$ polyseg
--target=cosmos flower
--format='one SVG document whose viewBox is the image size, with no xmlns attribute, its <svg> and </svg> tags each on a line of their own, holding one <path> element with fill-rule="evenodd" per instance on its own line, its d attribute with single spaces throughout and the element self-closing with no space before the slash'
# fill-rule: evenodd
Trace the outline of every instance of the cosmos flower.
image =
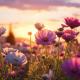
<svg viewBox="0 0 80 80">
<path fill-rule="evenodd" d="M 48 45 L 52 44 L 52 42 L 56 39 L 56 35 L 55 32 L 48 30 L 45 29 L 45 30 L 38 31 L 35 36 L 36 42 L 38 44 L 44 45 Z"/>
<path fill-rule="evenodd" d="M 25 65 L 27 63 L 27 59 L 25 55 L 22 53 L 18 51 L 14 51 L 16 52 L 10 52 L 6 55 L 5 59 L 10 63 L 16 65 L 16 64 L 19 65 Z"/>
<path fill-rule="evenodd" d="M 44 28 L 44 24 L 38 23 L 37 24 L 36 22 L 35 27 L 37 30 L 42 30 Z"/>
<path fill-rule="evenodd" d="M 80 76 L 80 58 L 78 57 L 73 57 L 73 58 L 66 60 L 62 63 L 62 70 L 67 77 L 72 78 L 76 78 L 73 80 L 79 80 Z M 71 78 L 71 80 L 72 80 L 72 79 Z"/>
<path fill-rule="evenodd" d="M 0 27 L 0 36 L 5 33 L 6 29 L 4 27 Z"/>
<path fill-rule="evenodd" d="M 63 35 L 62 36 L 63 39 L 68 42 L 69 41 L 73 40 L 73 38 L 74 40 L 77 35 L 77 32 L 76 32 L 72 30 L 65 30 Z"/>
<path fill-rule="evenodd" d="M 80 20 L 77 19 L 72 17 L 69 17 L 65 18 L 65 24 L 67 25 L 72 29 L 77 27 L 80 26 Z"/>
</svg>

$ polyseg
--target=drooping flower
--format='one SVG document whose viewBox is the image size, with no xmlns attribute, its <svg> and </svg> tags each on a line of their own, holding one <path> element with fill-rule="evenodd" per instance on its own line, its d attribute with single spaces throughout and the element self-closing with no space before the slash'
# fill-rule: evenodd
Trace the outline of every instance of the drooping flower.
<svg viewBox="0 0 80 80">
<path fill-rule="evenodd" d="M 80 26 L 80 20 L 76 18 L 71 17 L 67 17 L 66 19 L 65 17 L 65 24 L 67 25 L 72 29 L 77 27 Z"/>
<path fill-rule="evenodd" d="M 42 30 L 44 28 L 44 24 L 38 23 L 37 24 L 36 22 L 35 27 L 37 30 Z"/>
<path fill-rule="evenodd" d="M 4 27 L 0 27 L 0 36 L 5 33 L 6 29 Z"/>
<path fill-rule="evenodd" d="M 63 35 L 62 36 L 63 39 L 68 42 L 69 41 L 73 40 L 73 38 L 74 40 L 77 35 L 77 32 L 76 32 L 72 30 L 65 30 Z"/>
<path fill-rule="evenodd" d="M 55 32 L 48 30 L 45 29 L 45 30 L 38 31 L 36 35 L 35 34 L 36 43 L 39 44 L 44 45 L 48 45 L 52 44 L 52 42 L 56 39 L 56 35 Z"/>
<path fill-rule="evenodd" d="M 72 58 L 67 60 L 62 63 L 62 70 L 67 77 L 72 78 L 71 80 L 74 78 L 76 78 L 73 80 L 78 80 L 80 77 L 80 58 L 78 57 L 74 57 Z"/>
<path fill-rule="evenodd" d="M 16 65 L 16 64 L 19 65 L 25 65 L 27 63 L 27 59 L 25 55 L 22 53 L 18 51 L 14 51 L 16 52 L 13 51 L 11 52 L 10 52 L 6 55 L 5 59 L 10 63 Z"/>
</svg>

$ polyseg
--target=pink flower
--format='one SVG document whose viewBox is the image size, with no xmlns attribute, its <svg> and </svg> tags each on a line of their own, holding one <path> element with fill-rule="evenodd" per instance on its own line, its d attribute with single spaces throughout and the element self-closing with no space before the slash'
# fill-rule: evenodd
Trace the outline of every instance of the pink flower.
<svg viewBox="0 0 80 80">
<path fill-rule="evenodd" d="M 8 53 L 5 58 L 9 63 L 16 65 L 16 64 L 19 65 L 25 65 L 27 63 L 27 59 L 25 55 L 17 50 L 18 51 L 13 52 L 15 51 L 8 52 Z"/>
<path fill-rule="evenodd" d="M 79 80 L 80 78 L 80 58 L 78 57 L 72 57 L 71 59 L 65 60 L 62 64 L 62 69 L 64 73 L 67 77 L 70 77 L 70 80 Z"/>
<path fill-rule="evenodd" d="M 9 74 L 10 76 L 15 77 L 17 74 L 17 72 L 15 71 L 11 71 Z"/>
<path fill-rule="evenodd" d="M 37 45 L 38 44 L 45 45 L 49 45 L 53 43 L 53 42 L 56 38 L 56 36 L 55 32 L 48 30 L 45 29 L 43 30 L 38 31 L 38 32 L 35 37 Z"/>
<path fill-rule="evenodd" d="M 36 22 L 35 27 L 37 30 L 42 30 L 44 28 L 44 24 L 38 23 L 37 24 Z"/>
<path fill-rule="evenodd" d="M 74 40 L 77 35 L 77 32 L 76 32 L 72 30 L 65 30 L 63 35 L 62 36 L 63 39 L 68 42 L 69 41 L 73 40 L 73 38 Z"/>
<path fill-rule="evenodd" d="M 71 17 L 67 17 L 66 19 L 65 17 L 65 24 L 71 28 L 72 29 L 77 27 L 80 26 L 80 20 L 79 20 L 76 18 Z"/>
</svg>

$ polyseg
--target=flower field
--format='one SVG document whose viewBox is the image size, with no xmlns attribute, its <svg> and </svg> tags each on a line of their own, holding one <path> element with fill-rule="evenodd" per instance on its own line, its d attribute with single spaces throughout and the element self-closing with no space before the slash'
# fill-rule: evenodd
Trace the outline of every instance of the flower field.
<svg viewBox="0 0 80 80">
<path fill-rule="evenodd" d="M 35 43 L 36 44 L 32 45 L 32 40 L 31 36 L 32 34 L 30 31 L 28 34 L 30 37 L 30 43 L 27 44 L 25 43 L 24 42 L 13 45 L 8 43 L 4 43 L 4 45 L 1 44 L 0 47 L 0 80 L 80 80 L 80 44 L 77 38 L 78 37 L 80 37 L 79 34 L 78 27 L 80 27 L 80 20 L 72 17 L 68 17 L 64 19 L 65 23 L 60 25 L 62 26 L 56 30 L 58 31 L 56 31 L 45 29 L 45 27 L 44 25 L 40 23 L 36 23 L 35 26 L 36 30 L 37 28 L 37 33 L 35 35 Z M 0 27 L 0 37 L 5 33 L 6 29 L 2 27 Z"/>
</svg>

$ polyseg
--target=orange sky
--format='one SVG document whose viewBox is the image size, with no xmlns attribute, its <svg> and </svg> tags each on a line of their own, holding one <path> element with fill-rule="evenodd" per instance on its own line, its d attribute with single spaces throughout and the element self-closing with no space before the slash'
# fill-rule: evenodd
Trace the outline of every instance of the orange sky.
<svg viewBox="0 0 80 80">
<path fill-rule="evenodd" d="M 40 22 L 44 24 L 46 26 L 45 28 L 53 30 L 55 30 L 59 27 L 60 27 L 63 22 L 64 24 L 64 18 L 67 17 L 72 16 L 76 17 L 80 19 L 80 7 L 76 7 L 60 6 L 57 7 L 53 6 L 49 6 L 48 9 L 25 9 L 25 10 L 13 8 L 7 7 L 6 6 L 4 7 L 1 6 L 0 9 L 0 24 L 6 27 L 7 28 L 8 28 L 8 24 L 11 23 L 12 23 L 13 27 L 13 31 L 16 37 L 21 37 L 28 38 L 27 32 L 28 33 L 30 30 L 33 34 L 33 36 L 36 32 L 36 28 L 35 30 L 34 24 L 37 22 Z M 34 35 L 33 38 L 34 40 Z"/>
</svg>

